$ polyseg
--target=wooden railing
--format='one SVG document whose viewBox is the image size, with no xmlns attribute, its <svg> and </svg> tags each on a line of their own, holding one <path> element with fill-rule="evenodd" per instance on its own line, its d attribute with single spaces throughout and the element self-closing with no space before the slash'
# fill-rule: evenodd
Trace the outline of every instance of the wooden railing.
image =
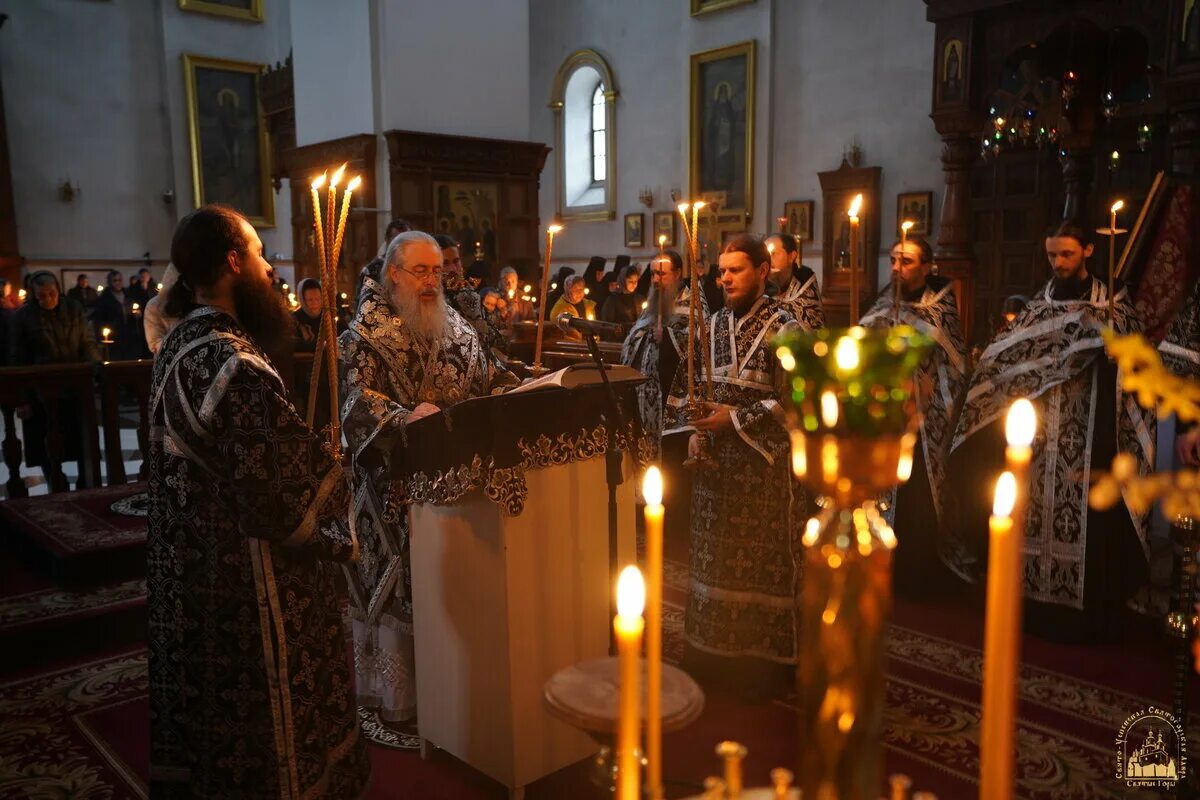
<svg viewBox="0 0 1200 800">
<path fill-rule="evenodd" d="M 81 440 L 77 489 L 102 486 L 101 458 L 105 467 L 103 484 L 119 485 L 129 481 L 121 441 L 121 401 L 132 398 L 138 410 L 137 443 L 143 458 L 137 480 L 146 480 L 150 416 L 150 390 L 154 362 L 148 359 L 131 361 L 109 361 L 98 365 L 79 363 L 73 364 L 0 368 L 0 411 L 4 419 L 3 457 L 8 469 L 7 496 L 11 498 L 29 496 L 21 471 L 25 448 L 17 426 L 18 410 L 28 406 L 36 399 L 45 408 L 48 488 L 52 493 L 70 491 L 62 472 L 68 426 L 77 425 Z M 312 354 L 297 353 L 279 365 L 281 374 L 292 386 L 291 396 L 303 416 L 304 408 L 298 398 L 304 398 L 314 359 Z M 584 343 L 558 339 L 542 353 L 545 366 L 555 369 L 590 358 Z M 605 362 L 615 363 L 621 349 L 618 343 L 600 343 Z"/>
<path fill-rule="evenodd" d="M 102 486 L 100 463 L 104 459 L 107 486 L 129 482 L 121 442 L 120 406 L 122 398 L 132 396 L 138 410 L 137 440 L 143 459 L 137 480 L 146 479 L 150 416 L 150 389 L 154 361 L 147 359 L 131 361 L 109 361 L 98 365 L 81 363 L 73 364 L 0 368 L 0 411 L 4 419 L 3 457 L 9 473 L 6 485 L 8 498 L 27 497 L 28 491 L 21 473 L 25 447 L 18 431 L 18 410 L 38 399 L 46 412 L 46 450 L 50 492 L 62 492 L 70 489 L 62 475 L 65 435 L 70 425 L 78 425 L 81 436 L 78 489 Z M 293 388 L 307 382 L 313 359 L 312 354 L 295 354 L 290 371 L 294 377 Z M 101 426 L 103 430 L 103 450 L 101 444 Z"/>
</svg>

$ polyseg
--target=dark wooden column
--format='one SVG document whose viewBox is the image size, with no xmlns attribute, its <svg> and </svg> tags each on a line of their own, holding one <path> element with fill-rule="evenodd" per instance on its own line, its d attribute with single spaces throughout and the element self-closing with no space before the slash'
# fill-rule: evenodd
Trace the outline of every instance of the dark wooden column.
<svg viewBox="0 0 1200 800">
<path fill-rule="evenodd" d="M 1169 143 L 1171 168 L 1173 172 L 1191 176 L 1200 175 L 1200 45 L 1194 32 L 1189 36 L 1185 27 L 1188 21 L 1184 15 L 1184 0 L 1171 0 L 1167 78 L 1165 83 L 1169 115 Z M 1193 14 L 1200 13 L 1200 9 L 1193 8 Z"/>
<path fill-rule="evenodd" d="M 1091 204 L 1090 200 L 1092 192 L 1094 172 L 1093 155 L 1089 150 L 1072 149 L 1062 160 L 1063 177 L 1065 192 L 1063 219 L 1086 219 Z"/>
<path fill-rule="evenodd" d="M 970 335 L 974 321 L 976 259 L 971 232 L 970 183 L 970 168 L 978 156 L 978 141 L 976 136 L 952 129 L 943 135 L 942 167 L 943 171 L 944 191 L 935 256 L 939 274 L 956 281 L 956 295 L 964 335 Z"/>
<path fill-rule="evenodd" d="M 979 157 L 979 133 L 983 124 L 983 115 L 972 109 L 979 106 L 981 59 L 977 58 L 972 8 L 959 4 L 950 6 L 929 1 L 928 19 L 935 23 L 933 84 L 931 88 L 932 121 L 942 140 L 943 193 L 935 258 L 939 274 L 956 281 L 955 289 L 964 335 L 971 342 L 976 303 L 977 265 L 972 226 L 970 171 Z"/>
<path fill-rule="evenodd" d="M 0 275 L 12 281 L 19 279 L 21 265 L 23 260 L 19 253 L 10 157 L 8 148 L 3 95 L 3 79 L 0 75 Z M 0 13 L 0 29 L 1 31 L 8 16 Z"/>
</svg>

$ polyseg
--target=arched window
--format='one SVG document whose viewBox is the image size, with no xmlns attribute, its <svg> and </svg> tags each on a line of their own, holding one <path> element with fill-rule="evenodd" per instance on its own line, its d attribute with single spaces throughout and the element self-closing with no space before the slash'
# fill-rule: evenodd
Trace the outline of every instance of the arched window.
<svg viewBox="0 0 1200 800">
<path fill-rule="evenodd" d="M 592 95 L 590 137 L 592 169 L 592 180 L 595 185 L 605 182 L 607 175 L 606 135 L 606 102 L 604 96 L 604 85 L 599 83 Z"/>
<path fill-rule="evenodd" d="M 617 93 L 612 72 L 605 60 L 593 50 L 581 50 L 566 60 L 555 78 L 550 104 L 555 116 L 555 145 L 556 211 L 561 218 L 579 221 L 615 219 L 615 159 L 615 113 Z"/>
</svg>

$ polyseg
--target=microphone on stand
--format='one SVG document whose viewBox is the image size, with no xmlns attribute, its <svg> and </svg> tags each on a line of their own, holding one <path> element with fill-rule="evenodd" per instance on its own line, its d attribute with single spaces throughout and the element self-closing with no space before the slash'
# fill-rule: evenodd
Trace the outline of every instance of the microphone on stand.
<svg viewBox="0 0 1200 800">
<path fill-rule="evenodd" d="M 623 339 L 626 333 L 626 326 L 614 323 L 601 322 L 582 318 L 564 312 L 559 314 L 556 320 L 558 327 L 565 332 L 576 331 L 584 334 L 604 337 L 611 336 L 617 339 Z"/>
</svg>

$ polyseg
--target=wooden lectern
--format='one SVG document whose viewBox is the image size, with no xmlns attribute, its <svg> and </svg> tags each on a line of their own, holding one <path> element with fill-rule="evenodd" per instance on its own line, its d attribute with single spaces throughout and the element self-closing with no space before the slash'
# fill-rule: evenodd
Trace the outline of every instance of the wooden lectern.
<svg viewBox="0 0 1200 800">
<path fill-rule="evenodd" d="M 610 597 L 615 589 L 610 573 L 605 454 L 593 447 L 598 423 L 599 386 L 510 397 L 482 398 L 451 409 L 437 457 L 420 447 L 425 419 L 413 425 L 406 450 L 440 458 L 455 450 L 463 464 L 475 461 L 461 438 L 482 435 L 493 437 L 473 446 L 517 458 L 526 491 L 517 507 L 504 501 L 480 485 L 449 501 L 439 490 L 429 489 L 428 466 L 413 484 L 418 490 L 409 507 L 411 530 L 410 548 L 419 723 L 423 756 L 436 745 L 508 787 L 513 798 L 522 798 L 525 785 L 597 752 L 595 740 L 548 714 L 543 698 L 544 683 L 558 671 L 581 661 L 608 656 L 611 632 Z M 617 489 L 617 551 L 619 565 L 635 562 L 635 462 L 627 450 L 624 459 L 624 481 Z M 621 403 L 632 419 L 632 391 Z"/>
</svg>

